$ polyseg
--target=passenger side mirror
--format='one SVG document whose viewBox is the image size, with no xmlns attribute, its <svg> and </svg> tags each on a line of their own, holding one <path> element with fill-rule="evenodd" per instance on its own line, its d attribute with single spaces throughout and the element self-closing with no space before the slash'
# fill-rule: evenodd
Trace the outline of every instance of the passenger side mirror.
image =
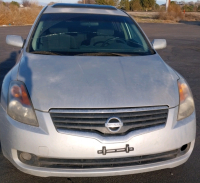
<svg viewBox="0 0 200 183">
<path fill-rule="evenodd" d="M 6 39 L 6 43 L 9 45 L 16 46 L 17 47 L 21 47 L 22 49 L 24 42 L 24 41 L 22 37 L 21 36 L 13 35 L 7 35 Z"/>
<path fill-rule="evenodd" d="M 152 41 L 152 45 L 155 50 L 157 50 L 161 49 L 166 48 L 167 44 L 166 40 L 164 39 L 155 39 Z"/>
</svg>

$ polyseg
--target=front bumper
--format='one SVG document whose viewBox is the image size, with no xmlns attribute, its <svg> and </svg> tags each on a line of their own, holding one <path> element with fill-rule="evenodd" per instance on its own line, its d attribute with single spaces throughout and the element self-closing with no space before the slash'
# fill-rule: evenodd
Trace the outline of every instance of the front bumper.
<svg viewBox="0 0 200 183">
<path fill-rule="evenodd" d="M 187 161 L 191 154 L 194 147 L 196 131 L 196 120 L 195 113 L 183 120 L 178 122 L 176 121 L 178 109 L 178 107 L 169 109 L 169 113 L 166 125 L 165 127 L 148 130 L 135 131 L 130 133 L 125 136 L 113 137 L 103 137 L 99 135 L 90 133 L 77 133 L 67 132 L 58 133 L 54 126 L 49 113 L 47 113 L 36 111 L 37 118 L 40 127 L 34 127 L 20 123 L 10 118 L 0 106 L 0 116 L 1 114 L 0 123 L 0 130 L 2 149 L 5 156 L 20 170 L 26 173 L 38 176 L 44 176 L 42 177 L 53 176 L 76 177 L 88 177 L 109 176 L 131 174 L 146 172 L 167 168 L 172 168 L 182 164 Z M 127 166 L 111 168 L 76 169 L 56 168 L 49 168 L 26 165 L 20 161 L 17 155 L 17 151 L 19 151 L 31 153 L 41 157 L 67 159 L 91 159 L 114 158 L 149 155 L 170 151 L 179 148 L 188 143 L 191 143 L 189 150 L 185 154 L 174 159 L 155 163 L 133 166 Z M 110 153 L 104 156 L 96 152 L 105 146 L 109 149 L 116 149 L 127 146 L 125 145 L 128 144 L 132 147 L 134 147 L 134 151 L 130 151 L 129 153 L 122 152 L 114 153 Z"/>
</svg>

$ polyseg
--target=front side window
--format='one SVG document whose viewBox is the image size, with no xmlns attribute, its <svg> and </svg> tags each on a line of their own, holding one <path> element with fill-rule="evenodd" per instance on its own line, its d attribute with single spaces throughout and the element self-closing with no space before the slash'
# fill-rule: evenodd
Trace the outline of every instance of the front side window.
<svg viewBox="0 0 200 183">
<path fill-rule="evenodd" d="M 111 54 L 144 55 L 150 55 L 154 53 L 154 52 L 148 44 L 146 40 L 140 31 L 131 18 L 123 16 L 104 15 L 90 14 L 79 14 L 60 13 L 56 14 L 43 14 L 32 36 L 27 49 L 28 52 L 38 54 L 47 54 L 70 55 L 92 55 Z"/>
</svg>

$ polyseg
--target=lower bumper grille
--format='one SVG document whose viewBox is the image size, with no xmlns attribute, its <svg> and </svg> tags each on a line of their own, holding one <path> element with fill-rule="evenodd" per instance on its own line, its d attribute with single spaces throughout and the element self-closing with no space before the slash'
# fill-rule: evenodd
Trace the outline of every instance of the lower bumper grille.
<svg viewBox="0 0 200 183">
<path fill-rule="evenodd" d="M 116 158 L 96 159 L 65 159 L 45 158 L 38 157 L 36 156 L 31 154 L 31 159 L 27 161 L 20 155 L 24 152 L 18 152 L 18 156 L 21 161 L 26 164 L 33 166 L 51 168 L 60 168 L 75 169 L 102 168 L 123 167 L 128 166 L 141 165 L 160 162 L 173 159 L 180 155 L 180 149 L 178 149 L 171 151 L 157 154 L 140 156 L 130 157 L 120 158 Z M 184 153 L 182 152 L 181 156 Z M 187 151 L 183 152 L 186 153 L 186 152 Z"/>
</svg>

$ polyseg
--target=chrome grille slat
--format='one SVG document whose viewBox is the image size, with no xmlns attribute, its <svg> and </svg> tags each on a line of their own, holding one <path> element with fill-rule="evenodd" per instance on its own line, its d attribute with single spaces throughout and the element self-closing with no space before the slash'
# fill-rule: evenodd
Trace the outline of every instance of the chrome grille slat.
<svg viewBox="0 0 200 183">
<path fill-rule="evenodd" d="M 89 124 L 85 123 L 87 124 L 79 123 L 63 123 L 59 122 L 54 124 L 56 125 L 54 126 L 58 127 L 60 124 L 60 128 L 61 126 L 64 127 L 78 127 L 76 128 L 85 127 L 105 127 L 105 125 L 103 124 Z M 136 122 L 138 123 L 134 122 L 130 123 L 124 123 L 124 126 L 134 126 L 135 124 L 135 127 L 146 125 L 152 125 L 159 124 L 165 122 L 165 119 L 158 119 L 160 120 L 152 121 L 147 121 L 140 123 Z"/>
<path fill-rule="evenodd" d="M 52 113 L 50 114 L 55 113 L 76 113 L 74 114 L 80 113 L 78 114 L 85 113 L 83 114 L 88 113 L 125 113 L 134 112 L 151 111 L 167 109 L 168 111 L 168 106 L 157 106 L 155 107 L 150 107 L 134 108 L 125 108 L 119 109 L 121 108 L 107 109 L 52 109 L 48 112 Z"/>
<path fill-rule="evenodd" d="M 152 127 L 160 125 L 165 125 L 167 120 L 168 113 L 168 109 L 167 109 L 163 106 L 159 109 L 158 107 L 154 107 L 144 108 L 147 109 L 152 109 L 150 110 L 144 111 L 142 107 L 141 111 L 138 107 L 136 111 L 135 108 L 130 109 L 130 107 L 126 113 L 124 109 L 117 109 L 121 112 L 118 113 L 116 109 L 114 109 L 115 113 L 114 114 L 112 109 L 104 109 L 106 110 L 100 109 L 96 109 L 97 113 L 96 114 L 95 109 L 88 111 L 92 111 L 92 113 L 87 113 L 89 112 L 84 113 L 79 111 L 86 111 L 88 110 L 77 109 L 77 113 L 76 114 L 74 109 L 72 114 L 72 110 L 62 110 L 63 111 L 70 111 L 66 113 L 61 113 L 60 109 L 58 109 L 58 113 L 54 112 L 57 110 L 50 110 L 50 114 L 56 128 L 57 129 L 75 130 L 82 131 L 89 131 L 101 133 L 101 135 L 113 135 L 105 126 L 106 121 L 111 117 L 116 117 L 120 118 L 123 123 L 123 127 L 117 132 L 114 134 L 124 134 L 127 132 L 132 131 L 137 129 L 146 128 Z M 124 111 L 123 113 L 120 111 Z"/>
<path fill-rule="evenodd" d="M 82 127 L 80 128 L 90 129 L 87 127 L 103 127 L 104 129 L 105 125 L 103 125 L 99 124 L 101 125 L 97 124 L 93 125 L 89 124 L 83 124 L 85 125 L 80 124 L 76 124 L 70 123 L 71 124 L 65 123 L 56 123 L 55 126 L 58 127 L 67 127 L 65 128 L 69 127 L 70 128 L 71 127 L 80 129 L 78 128 Z"/>
<path fill-rule="evenodd" d="M 146 121 L 141 123 L 137 122 L 138 123 L 133 122 L 133 123 L 124 124 L 124 126 L 135 127 L 136 128 L 144 126 L 156 125 L 160 124 L 165 123 L 165 119 L 160 119 L 156 121 Z"/>
<path fill-rule="evenodd" d="M 97 118 L 93 119 L 89 118 L 89 119 L 84 118 L 82 119 L 83 118 L 78 118 L 78 120 L 73 118 L 59 118 L 61 117 L 57 118 L 54 117 L 52 118 L 55 124 L 57 122 L 70 123 L 76 123 L 93 124 L 105 124 L 105 120 L 106 122 L 108 118 L 112 116 L 110 116 L 106 118 Z M 126 117 L 120 118 L 123 122 L 124 123 L 128 123 L 141 121 L 145 121 L 154 119 L 157 120 L 155 119 L 166 118 L 167 116 L 166 112 L 165 114 L 157 115 L 153 116 L 153 115 L 147 117 L 141 116 L 143 117 L 138 117 L 134 118 L 130 117 Z"/>
<path fill-rule="evenodd" d="M 57 129 L 63 129 L 85 131 L 91 130 L 92 131 L 99 131 L 99 132 L 107 134 L 107 129 L 102 125 L 101 127 L 100 125 L 92 126 L 87 125 L 87 126 L 74 125 L 64 124 L 63 124 L 60 123 L 55 125 Z M 164 120 L 159 120 L 161 121 L 151 122 L 146 122 L 142 124 L 141 123 L 137 124 L 136 122 L 134 125 L 134 123 L 128 126 L 124 126 L 123 129 L 124 130 L 120 132 L 122 133 L 126 133 L 124 132 L 129 131 L 133 129 L 133 130 L 136 129 L 140 129 L 144 127 L 145 128 L 151 127 L 159 125 L 161 125 L 166 121 Z"/>
<path fill-rule="evenodd" d="M 160 114 L 164 114 L 168 112 L 168 109 L 166 109 L 164 110 L 149 111 L 141 112 L 131 112 L 117 113 L 117 115 L 119 118 L 126 117 L 143 116 L 158 114 L 158 113 Z M 116 113 L 88 113 L 82 114 L 84 113 L 78 113 L 79 118 L 94 118 L 94 114 L 95 116 L 95 118 L 102 118 L 102 116 L 105 118 L 109 118 L 111 116 L 116 115 Z M 52 113 L 50 112 L 52 117 L 53 117 L 59 118 L 57 117 L 65 118 L 63 117 L 72 118 L 77 118 L 77 113 Z"/>
</svg>

